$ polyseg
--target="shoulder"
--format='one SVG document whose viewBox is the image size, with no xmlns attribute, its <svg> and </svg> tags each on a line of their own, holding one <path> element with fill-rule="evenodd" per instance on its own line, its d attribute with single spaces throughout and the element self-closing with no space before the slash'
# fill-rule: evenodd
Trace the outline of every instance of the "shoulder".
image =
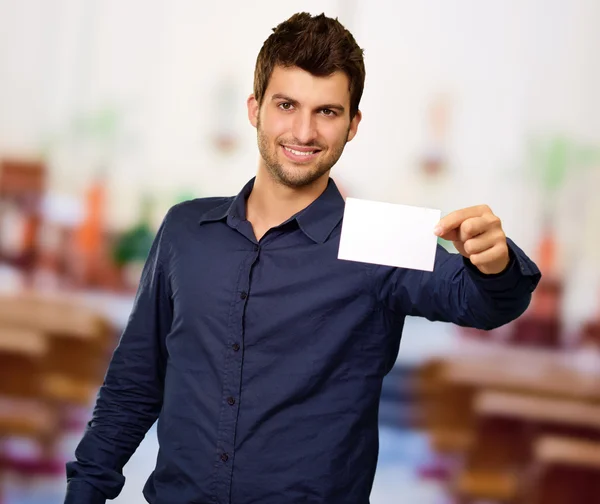
<svg viewBox="0 0 600 504">
<path fill-rule="evenodd" d="M 182 243 L 188 243 L 190 238 L 198 235 L 201 220 L 208 215 L 217 213 L 226 212 L 234 198 L 232 197 L 211 197 L 207 198 L 199 198 L 178 203 L 169 208 L 158 230 L 156 239 L 157 245 L 162 251 L 163 256 L 162 260 L 165 260 L 178 250 Z"/>
<path fill-rule="evenodd" d="M 168 211 L 165 218 L 165 222 L 170 226 L 180 223 L 193 222 L 198 223 L 207 213 L 218 210 L 222 208 L 224 212 L 231 204 L 235 197 L 207 197 L 205 198 L 198 198 L 182 202 L 172 206 Z"/>
</svg>

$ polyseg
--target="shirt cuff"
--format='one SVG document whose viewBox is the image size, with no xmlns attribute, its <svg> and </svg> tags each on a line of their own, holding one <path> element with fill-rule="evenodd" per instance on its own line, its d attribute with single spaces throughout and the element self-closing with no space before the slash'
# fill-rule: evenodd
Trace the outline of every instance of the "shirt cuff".
<svg viewBox="0 0 600 504">
<path fill-rule="evenodd" d="M 507 238 L 507 242 L 510 258 L 509 264 L 503 272 L 496 274 L 485 274 L 479 271 L 468 259 L 463 257 L 463 261 L 468 272 L 473 279 L 486 290 L 496 292 L 503 292 L 522 289 L 532 293 L 541 278 L 541 273 L 533 261 L 511 240 Z"/>
<path fill-rule="evenodd" d="M 106 498 L 104 494 L 87 482 L 79 480 L 72 480 L 68 482 L 66 495 L 64 504 L 106 504 Z"/>
</svg>

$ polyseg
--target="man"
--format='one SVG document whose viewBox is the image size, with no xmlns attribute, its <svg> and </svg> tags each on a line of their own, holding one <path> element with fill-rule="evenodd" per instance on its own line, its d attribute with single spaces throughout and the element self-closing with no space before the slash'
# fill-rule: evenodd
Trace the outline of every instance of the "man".
<svg viewBox="0 0 600 504">
<path fill-rule="evenodd" d="M 450 254 L 439 247 L 433 273 L 337 260 L 344 202 L 328 173 L 356 134 L 361 118 L 359 107 L 365 75 L 362 51 L 337 19 L 298 13 L 275 29 L 258 54 L 253 94 L 247 104 L 250 122 L 256 127 L 261 157 L 257 174 L 235 198 L 202 198 L 174 206 L 164 219 L 147 260 L 131 316 L 110 364 L 92 419 L 76 452 L 76 461 L 68 464 L 67 504 L 98 504 L 117 496 L 125 482 L 121 470 L 157 418 L 160 449 L 155 469 L 144 488 L 144 497 L 152 504 L 285 504 L 289 503 L 368 504 L 378 455 L 378 407 L 383 377 L 395 363 L 405 316 L 413 315 L 486 329 L 506 324 L 524 312 L 540 276 L 537 267 L 504 235 L 500 221 L 486 205 L 457 211 L 442 218 L 435 233 L 454 242 L 460 254 Z"/>
</svg>

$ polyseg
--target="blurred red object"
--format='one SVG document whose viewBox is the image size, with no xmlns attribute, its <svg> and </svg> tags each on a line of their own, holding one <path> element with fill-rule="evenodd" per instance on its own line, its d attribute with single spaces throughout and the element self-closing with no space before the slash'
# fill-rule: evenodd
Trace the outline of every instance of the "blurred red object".
<svg viewBox="0 0 600 504">
<path fill-rule="evenodd" d="M 41 204 L 46 188 L 47 170 L 43 161 L 36 159 L 6 159 L 0 161 L 0 227 L 0 259 L 30 272 L 34 267 L 37 254 L 39 233 L 41 220 Z"/>
<path fill-rule="evenodd" d="M 588 344 L 600 347 L 600 320 L 593 320 L 586 323 L 583 327 L 581 335 L 581 343 Z"/>
<path fill-rule="evenodd" d="M 546 348 L 558 348 L 562 346 L 563 323 L 561 313 L 563 294 L 563 283 L 555 278 L 547 278 L 543 277 L 533 295 L 529 310 L 514 322 L 511 333 L 508 337 L 508 342 L 519 345 Z"/>
</svg>

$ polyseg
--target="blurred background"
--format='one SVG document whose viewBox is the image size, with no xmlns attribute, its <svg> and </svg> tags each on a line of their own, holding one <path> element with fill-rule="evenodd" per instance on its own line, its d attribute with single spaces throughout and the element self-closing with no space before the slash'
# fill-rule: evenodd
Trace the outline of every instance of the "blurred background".
<svg viewBox="0 0 600 504">
<path fill-rule="evenodd" d="M 595 0 L 423 0 L 217 1 L 193 0 L 0 0 L 0 501 L 4 504 L 56 504 L 62 502 L 65 484 L 64 467 L 81 435 L 110 355 L 127 320 L 143 263 L 161 219 L 171 205 L 194 197 L 234 195 L 254 173 L 258 157 L 255 132 L 246 119 L 245 99 L 252 90 L 254 59 L 272 28 L 298 10 L 338 17 L 365 50 L 367 78 L 359 133 L 331 174 L 347 196 L 441 208 L 443 212 L 485 202 L 502 218 L 505 232 L 537 262 L 545 275 L 527 312 L 516 322 L 487 333 L 409 318 L 396 365 L 385 381 L 381 407 L 380 457 L 372 504 L 471 502 L 591 503 L 600 501 L 600 139 L 600 3 Z M 125 469 L 127 483 L 117 503 L 142 504 L 141 489 L 155 462 L 157 439 L 153 428 Z"/>
</svg>

